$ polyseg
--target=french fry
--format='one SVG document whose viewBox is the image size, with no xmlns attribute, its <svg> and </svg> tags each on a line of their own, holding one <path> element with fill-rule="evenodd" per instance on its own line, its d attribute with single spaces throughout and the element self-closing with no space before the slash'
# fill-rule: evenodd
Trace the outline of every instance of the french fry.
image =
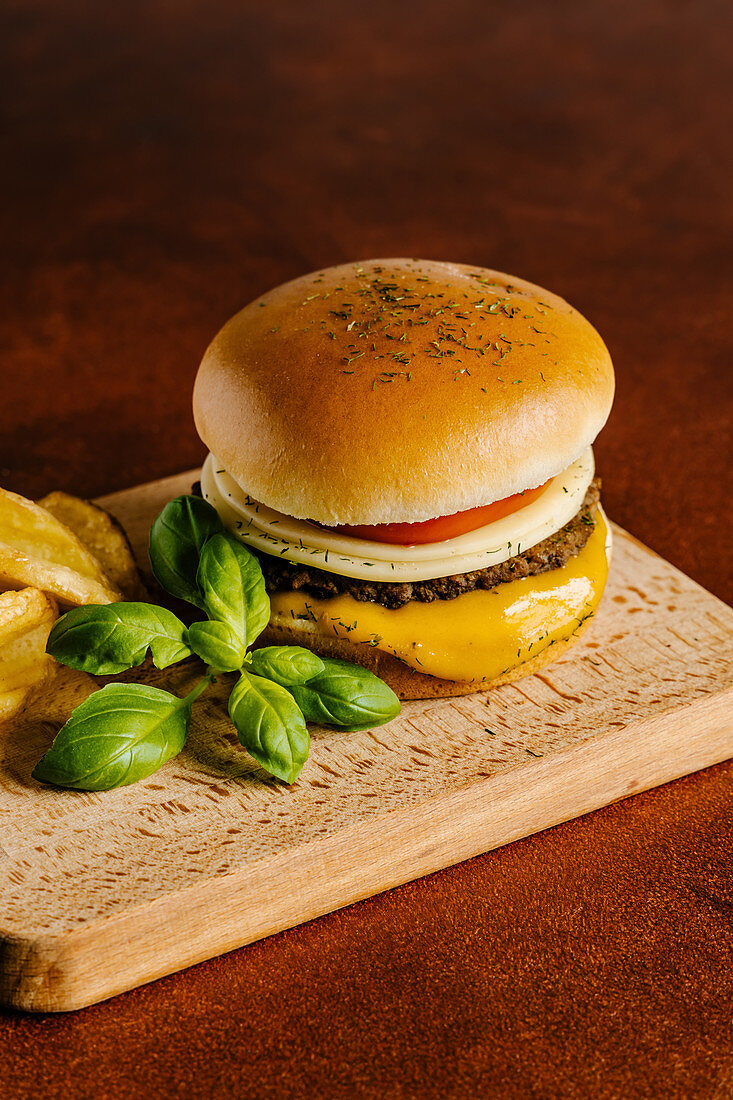
<svg viewBox="0 0 733 1100">
<path fill-rule="evenodd" d="M 90 553 L 77 536 L 47 510 L 19 495 L 0 489 L 0 589 L 37 588 L 56 597 L 62 604 L 76 606 L 83 604 L 116 602 L 122 598 L 121 590 L 107 578 L 97 558 Z"/>
<path fill-rule="evenodd" d="M 60 491 L 54 491 L 37 502 L 77 536 L 87 549 L 97 558 L 108 579 L 120 589 L 126 600 L 145 601 L 149 597 L 139 573 L 128 539 L 121 525 L 108 512 L 91 502 Z"/>
<path fill-rule="evenodd" d="M 56 662 L 44 651 L 51 627 L 58 616 L 58 608 L 55 600 L 35 588 L 26 588 L 19 591 L 10 591 L 0 594 L 0 723 L 8 720 L 22 709 L 31 690 L 40 686 L 52 673 Z"/>
</svg>

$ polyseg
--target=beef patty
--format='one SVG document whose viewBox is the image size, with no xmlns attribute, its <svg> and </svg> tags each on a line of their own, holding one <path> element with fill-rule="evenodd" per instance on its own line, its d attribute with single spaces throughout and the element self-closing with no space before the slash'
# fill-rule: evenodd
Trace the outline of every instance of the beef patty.
<svg viewBox="0 0 733 1100">
<path fill-rule="evenodd" d="M 595 525 L 594 512 L 600 497 L 600 479 L 595 479 L 588 489 L 579 512 L 560 530 L 526 551 L 499 564 L 466 573 L 413 582 L 375 582 L 353 578 L 287 561 L 250 548 L 259 559 L 268 592 L 302 590 L 319 599 L 326 599 L 346 592 L 359 601 L 373 602 L 390 609 L 397 609 L 414 600 L 422 602 L 453 599 L 466 592 L 476 589 L 490 589 L 502 583 L 549 571 L 563 565 L 586 544 Z"/>
</svg>

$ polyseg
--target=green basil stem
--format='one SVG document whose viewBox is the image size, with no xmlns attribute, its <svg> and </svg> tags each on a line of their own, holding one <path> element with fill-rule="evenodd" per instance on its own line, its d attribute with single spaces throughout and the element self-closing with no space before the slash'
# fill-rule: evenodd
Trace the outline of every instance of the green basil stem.
<svg viewBox="0 0 733 1100">
<path fill-rule="evenodd" d="M 214 668 L 208 668 L 206 674 L 185 697 L 181 699 L 181 706 L 191 706 L 203 693 L 212 683 L 216 682 L 219 673 Z"/>
</svg>

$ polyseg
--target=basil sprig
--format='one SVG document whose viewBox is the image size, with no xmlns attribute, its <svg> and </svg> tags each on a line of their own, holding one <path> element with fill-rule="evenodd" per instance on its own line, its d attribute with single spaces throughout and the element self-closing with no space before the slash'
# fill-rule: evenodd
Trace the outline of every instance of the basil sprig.
<svg viewBox="0 0 733 1100">
<path fill-rule="evenodd" d="M 292 783 L 299 773 L 309 754 L 310 740 L 303 715 L 292 696 L 285 688 L 266 678 L 243 671 L 229 698 L 229 714 L 236 728 L 240 742 L 259 763 L 274 775 L 288 783 Z"/>
<path fill-rule="evenodd" d="M 273 646 L 257 649 L 251 654 L 250 665 L 253 672 L 272 680 L 285 687 L 305 683 L 322 672 L 325 667 L 323 660 L 305 648 L 294 646 Z"/>
<path fill-rule="evenodd" d="M 215 533 L 207 542 L 202 550 L 197 572 L 197 583 L 202 595 L 202 607 L 212 619 L 229 624 L 246 645 L 250 645 L 262 632 L 270 618 L 270 602 L 266 592 L 264 579 L 258 560 L 235 537 Z"/>
<path fill-rule="evenodd" d="M 203 609 L 204 605 L 202 594 L 197 582 L 197 574 L 201 552 L 209 538 L 225 530 L 217 511 L 203 499 L 196 496 L 181 496 L 168 503 L 153 523 L 150 534 L 149 555 L 154 575 L 163 588 L 173 595 Z"/>
<path fill-rule="evenodd" d="M 229 698 L 229 713 L 242 745 L 263 768 L 287 784 L 295 781 L 308 757 L 310 742 L 306 719 L 350 731 L 382 725 L 399 714 L 400 702 L 388 686 L 367 670 L 343 660 L 323 659 L 298 646 L 271 646 L 247 652 L 269 622 L 270 604 L 258 559 L 236 538 L 226 532 L 216 511 L 202 498 L 185 496 L 169 502 L 151 526 L 150 559 L 157 580 L 169 593 L 194 605 L 208 617 L 186 626 L 174 613 L 157 605 L 130 603 L 76 607 L 57 621 L 49 637 L 47 651 L 63 664 L 97 675 L 115 675 L 143 662 L 148 653 L 159 670 L 195 655 L 207 664 L 207 673 L 183 699 L 149 685 L 112 683 L 94 693 L 76 709 L 32 774 L 38 781 L 83 790 L 106 790 L 145 778 L 182 750 L 188 734 L 192 704 L 220 673 L 240 673 Z"/>
<path fill-rule="evenodd" d="M 205 620 L 191 624 L 187 632 L 187 640 L 193 652 L 205 663 L 223 672 L 234 672 L 241 668 L 246 656 L 246 647 L 241 639 L 230 625 L 223 622 Z"/>
<path fill-rule="evenodd" d="M 59 786 L 94 791 L 107 790 L 139 781 L 158 770 L 164 762 L 181 752 L 186 740 L 190 715 L 190 701 L 150 686 L 135 684 L 110 684 L 97 691 L 77 707 L 33 772 L 37 780 Z"/>
<path fill-rule="evenodd" d="M 362 667 L 343 660 L 323 658 L 324 670 L 304 683 L 291 686 L 290 691 L 306 719 L 324 725 L 335 726 L 348 731 L 368 729 L 384 724 L 398 715 L 401 709 L 399 700 L 394 692 L 386 684 L 370 671 Z"/>
<path fill-rule="evenodd" d="M 184 625 L 173 613 L 156 605 L 120 602 L 106 605 L 87 605 L 72 609 L 55 623 L 48 640 L 47 649 L 58 661 L 70 667 L 99 675 L 114 675 L 142 663 L 149 649 L 155 666 L 161 670 L 191 656 L 191 647 L 186 642 Z"/>
</svg>

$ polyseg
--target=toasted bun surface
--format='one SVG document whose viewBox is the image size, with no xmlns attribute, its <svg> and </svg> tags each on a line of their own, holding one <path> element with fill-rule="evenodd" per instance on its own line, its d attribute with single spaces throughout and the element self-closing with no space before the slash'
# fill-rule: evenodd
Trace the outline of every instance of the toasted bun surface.
<svg viewBox="0 0 733 1100">
<path fill-rule="evenodd" d="M 272 290 L 243 309 L 224 326 L 206 352 L 195 383 L 194 412 L 198 433 L 216 458 L 252 497 L 285 514 L 330 523 L 366 524 L 419 521 L 479 506 L 541 484 L 575 461 L 594 439 L 608 416 L 615 386 L 609 353 L 595 329 L 560 297 L 513 276 L 460 264 L 388 258 L 342 265 L 301 277 Z"/>
<path fill-rule="evenodd" d="M 460 696 L 489 690 L 534 674 L 564 654 L 586 630 L 590 620 L 585 620 L 569 638 L 549 645 L 535 657 L 516 666 L 495 679 L 481 684 L 448 680 L 414 670 L 397 657 L 369 645 L 356 645 L 345 639 L 329 637 L 294 627 L 268 626 L 258 640 L 257 645 L 302 645 L 321 656 L 344 659 L 367 667 L 388 684 L 401 700 L 440 698 Z"/>
</svg>

